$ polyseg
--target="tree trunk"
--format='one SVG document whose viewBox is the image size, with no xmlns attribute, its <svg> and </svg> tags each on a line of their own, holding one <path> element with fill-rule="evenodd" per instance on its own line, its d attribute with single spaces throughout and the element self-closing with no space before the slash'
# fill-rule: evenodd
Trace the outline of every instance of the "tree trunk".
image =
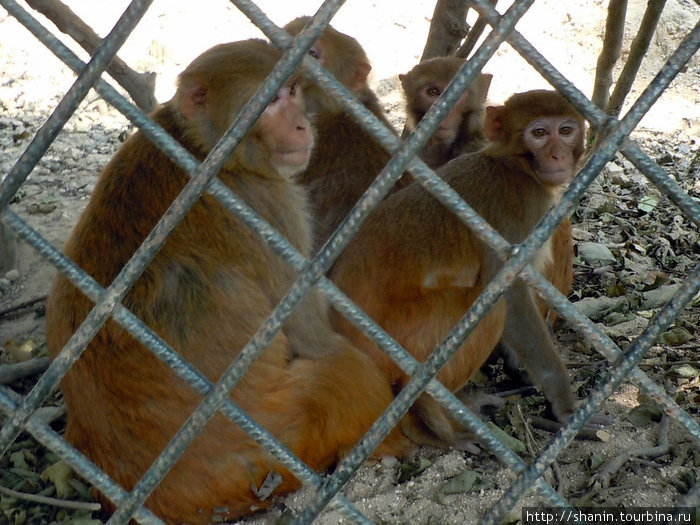
<svg viewBox="0 0 700 525">
<path fill-rule="evenodd" d="M 468 0 L 438 0 L 435 7 L 426 44 L 420 61 L 436 57 L 451 55 L 456 51 L 460 43 L 467 33 L 468 29 L 466 21 L 466 15 L 468 8 Z"/>
<path fill-rule="evenodd" d="M 606 107 L 612 83 L 612 69 L 619 58 L 622 44 L 627 5 L 627 0 L 609 0 L 608 11 L 604 41 L 597 63 L 592 102 L 602 110 Z M 596 130 L 591 126 L 589 133 L 589 139 L 594 137 Z"/>
</svg>

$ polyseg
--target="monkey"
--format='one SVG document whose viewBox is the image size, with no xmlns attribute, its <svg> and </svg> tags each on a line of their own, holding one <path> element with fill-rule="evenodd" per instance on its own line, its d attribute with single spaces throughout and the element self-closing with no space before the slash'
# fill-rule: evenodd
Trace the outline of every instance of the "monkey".
<svg viewBox="0 0 700 525">
<path fill-rule="evenodd" d="M 299 182 L 308 188 L 315 218 L 315 233 L 314 252 L 322 247 L 389 160 L 391 155 L 349 114 L 319 88 L 307 90 L 308 103 L 317 135 L 317 141 L 308 166 L 298 177 Z M 311 55 L 338 80 L 389 129 L 395 133 L 376 95 L 368 85 L 368 76 L 371 70 L 371 65 L 364 50 L 357 40 L 329 26 L 322 34 L 310 51 Z M 298 34 L 309 21 L 309 17 L 299 17 L 284 26 L 285 30 L 293 35 Z"/>
<path fill-rule="evenodd" d="M 421 159 L 430 167 L 434 169 L 462 154 L 479 150 L 487 143 L 482 131 L 485 105 L 492 78 L 491 74 L 481 73 L 470 85 L 444 119 L 434 134 L 427 142 L 420 154 Z M 431 58 L 418 64 L 407 73 L 399 75 L 406 103 L 406 134 L 413 131 L 432 105 L 442 94 L 450 82 L 465 63 L 465 59 L 453 56 Z"/>
<path fill-rule="evenodd" d="M 477 151 L 487 144 L 483 132 L 484 110 L 492 75 L 482 73 L 470 86 L 443 121 L 437 131 L 429 140 L 419 156 L 429 166 L 435 169 L 464 153 Z M 406 101 L 406 131 L 412 132 L 428 110 L 444 91 L 449 83 L 464 64 L 466 60 L 453 56 L 431 58 L 418 64 L 406 74 L 399 75 Z M 571 291 L 573 283 L 573 239 L 570 220 L 567 216 L 554 232 L 551 239 L 552 259 L 544 266 L 544 276 L 564 295 L 568 295 Z M 550 326 L 554 325 L 558 315 L 540 296 L 535 297 L 538 308 Z"/>
<path fill-rule="evenodd" d="M 565 217 L 553 233 L 551 237 L 551 245 L 552 257 L 542 269 L 543 275 L 558 291 L 567 296 L 571 293 L 573 285 L 573 268 L 574 252 L 572 226 L 569 217 Z M 553 326 L 558 318 L 557 312 L 540 296 L 535 297 L 539 311 L 549 326 Z"/>
<path fill-rule="evenodd" d="M 195 203 L 121 302 L 211 381 L 217 381 L 294 282 L 297 274 L 213 197 L 206 193 Z M 324 471 L 354 445 L 394 397 L 388 381 L 371 359 L 331 329 L 326 299 L 312 290 L 230 394 L 232 400 L 313 469 Z M 119 326 L 109 319 L 60 383 L 67 410 L 66 439 L 129 491 L 202 399 L 193 388 Z M 91 199 L 66 243 L 65 253 L 103 286 L 109 285 L 188 181 L 188 175 L 138 131 L 123 144 L 102 172 Z M 167 523 L 201 524 L 233 519 L 270 505 L 253 492 L 271 474 L 279 474 L 281 480 L 274 495 L 297 489 L 301 482 L 231 421 L 217 412 L 146 501 L 146 506 Z M 306 257 L 310 254 L 312 236 L 306 191 L 293 179 L 307 164 L 315 137 L 304 110 L 303 77 L 293 74 L 222 167 L 218 177 L 288 239 Z M 196 58 L 180 75 L 175 96 L 152 114 L 152 118 L 197 158 L 203 161 L 282 54 L 268 42 L 256 39 L 217 45 Z M 49 353 L 54 359 L 93 306 L 65 277 L 58 275 L 50 293 L 46 312 Z M 404 438 L 397 429 L 386 441 L 386 450 L 401 451 Z"/>
<path fill-rule="evenodd" d="M 424 361 L 501 267 L 503 262 L 474 233 L 417 182 L 390 194 L 370 215 L 331 272 L 332 281 L 419 361 Z M 437 172 L 458 194 L 511 243 L 521 243 L 556 200 L 560 186 L 568 182 L 583 151 L 584 121 L 578 112 L 556 91 L 537 90 L 512 95 L 503 106 L 486 107 L 484 132 L 489 144 L 479 152 L 462 155 L 439 168 Z M 448 389 L 457 392 L 484 362 L 500 339 L 516 354 L 552 406 L 555 417 L 562 421 L 574 410 L 574 398 L 566 370 L 533 299 L 532 291 L 519 277 L 436 376 Z M 418 444 L 456 446 L 463 438 L 435 401 L 423 393 L 402 421 L 404 434 Z M 381 350 L 339 314 L 332 312 L 332 325 L 371 355 L 393 384 L 395 391 L 401 390 L 408 378 Z M 539 270 L 551 259 L 551 243 L 547 242 L 538 252 L 534 264 Z"/>
</svg>

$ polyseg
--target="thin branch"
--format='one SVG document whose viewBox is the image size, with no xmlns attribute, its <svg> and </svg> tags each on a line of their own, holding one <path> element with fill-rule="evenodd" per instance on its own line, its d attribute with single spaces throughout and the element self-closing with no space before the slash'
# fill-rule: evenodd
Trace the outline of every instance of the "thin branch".
<svg viewBox="0 0 700 525">
<path fill-rule="evenodd" d="M 542 448 L 538 447 L 536 452 L 535 450 L 536 444 L 536 440 L 532 431 L 532 421 L 526 419 L 523 413 L 521 405 L 517 403 L 516 407 L 527 438 L 526 445 L 530 454 L 534 459 Z M 564 483 L 559 466 L 558 461 L 554 460 L 550 466 L 554 478 L 556 482 L 556 491 L 560 494 L 565 494 L 566 492 Z"/>
<path fill-rule="evenodd" d="M 92 54 L 102 39 L 77 15 L 67 6 L 58 0 L 27 0 L 27 4 L 48 18 L 61 31 L 69 35 L 82 47 L 89 53 Z M 151 111 L 157 104 L 154 93 L 156 74 L 151 72 L 140 73 L 133 70 L 119 58 L 115 57 L 112 61 L 107 71 L 130 95 L 138 107 L 147 112 Z"/>
<path fill-rule="evenodd" d="M 31 308 L 37 304 L 45 301 L 47 297 L 43 296 L 41 297 L 35 298 L 13 306 L 4 310 L 0 311 L 0 319 L 8 317 L 12 317 L 18 315 L 27 309 Z"/>
<path fill-rule="evenodd" d="M 612 83 L 612 70 L 620 55 L 623 37 L 627 5 L 627 0 L 609 0 L 608 11 L 603 47 L 597 61 L 592 102 L 602 109 L 606 106 Z M 595 131 L 592 126 L 589 132 L 589 138 L 595 136 Z"/>
<path fill-rule="evenodd" d="M 597 491 L 609 487 L 611 481 L 613 477 L 631 458 L 642 457 L 657 457 L 665 455 L 669 453 L 671 449 L 669 442 L 668 436 L 670 424 L 670 418 L 664 413 L 659 428 L 658 445 L 654 447 L 636 449 L 623 452 L 611 460 L 603 467 L 599 473 L 594 476 L 592 486 L 592 490 Z"/>
<path fill-rule="evenodd" d="M 466 39 L 462 45 L 455 53 L 456 56 L 463 58 L 467 58 L 475 46 L 478 40 L 482 34 L 487 24 L 486 20 L 480 15 L 473 27 L 468 32 Z M 495 7 L 498 1 L 499 0 L 489 0 L 491 4 Z"/>
<path fill-rule="evenodd" d="M 24 500 L 57 507 L 81 510 L 98 511 L 102 509 L 100 503 L 90 502 L 71 501 L 32 494 L 24 493 L 0 486 L 0 492 L 12 497 Z"/>
<path fill-rule="evenodd" d="M 631 45 L 629 55 L 621 73 L 616 81 L 614 89 L 605 107 L 605 112 L 611 116 L 618 117 L 625 99 L 629 92 L 639 70 L 642 61 L 648 49 L 665 4 L 667 0 L 648 0 L 647 7 L 638 31 Z"/>
<path fill-rule="evenodd" d="M 602 429 L 585 426 L 578 433 L 575 437 L 576 439 L 583 440 L 603 442 L 609 441 L 610 437 L 609 433 Z M 553 433 L 557 432 L 563 425 L 562 423 L 544 418 L 535 416 L 528 417 L 528 420 L 533 427 Z"/>
<path fill-rule="evenodd" d="M 12 364 L 0 365 L 0 384 L 3 385 L 12 383 L 18 379 L 35 375 L 44 371 L 49 367 L 49 358 L 37 358 Z"/>
</svg>

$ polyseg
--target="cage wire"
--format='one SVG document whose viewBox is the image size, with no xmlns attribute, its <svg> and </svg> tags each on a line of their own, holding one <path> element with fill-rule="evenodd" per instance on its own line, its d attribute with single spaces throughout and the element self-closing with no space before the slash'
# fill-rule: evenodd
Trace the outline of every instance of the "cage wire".
<svg viewBox="0 0 700 525">
<path fill-rule="evenodd" d="M 620 151 L 694 223 L 700 226 L 700 206 L 628 136 L 700 46 L 700 24 L 696 24 L 623 118 L 610 118 L 551 65 L 514 27 L 535 0 L 516 0 L 502 16 L 487 0 L 470 2 L 492 29 L 412 135 L 402 141 L 306 53 L 342 5 L 343 0 L 326 0 L 296 40 L 274 24 L 251 0 L 231 0 L 274 44 L 283 49 L 285 54 L 212 152 L 200 163 L 161 128 L 100 76 L 152 3 L 147 0 L 133 0 L 86 64 L 15 0 L 0 0 L 0 4 L 76 73 L 78 77 L 0 185 L 1 220 L 95 303 L 93 310 L 27 395 L 21 396 L 6 386 L 0 386 L 0 408 L 6 416 L 0 432 L 0 450 L 4 455 L 21 432 L 27 432 L 62 459 L 115 503 L 116 509 L 108 523 L 127 523 L 132 517 L 143 523 L 163 523 L 142 504 L 181 454 L 218 410 L 239 426 L 301 480 L 317 490 L 294 523 L 310 523 L 326 508 L 338 507 L 354 523 L 372 523 L 342 495 L 342 488 L 423 391 L 427 391 L 518 476 L 484 518 L 484 523 L 500 523 L 510 508 L 532 487 L 552 506 L 571 507 L 542 477 L 544 471 L 622 381 L 630 380 L 685 428 L 696 444 L 700 443 L 700 425 L 636 365 L 663 331 L 700 290 L 700 263 L 696 265 L 681 291 L 658 314 L 624 352 L 528 263 L 614 155 Z M 512 247 L 441 179 L 416 156 L 445 115 L 503 42 L 507 42 L 605 135 L 560 200 L 522 244 Z M 102 288 L 8 206 L 11 201 L 92 87 L 192 177 L 188 184 L 110 286 Z M 412 378 L 374 425 L 330 475 L 323 477 L 314 472 L 227 396 L 270 342 L 296 306 L 314 286 L 321 289 L 333 306 L 387 353 Z M 405 170 L 446 206 L 506 261 L 473 305 L 426 361 L 420 364 L 325 277 L 325 273 Z M 213 384 L 119 302 L 192 205 L 207 190 L 299 273 L 296 282 L 217 382 Z M 277 91 L 303 60 L 313 80 L 351 114 L 393 156 L 319 253 L 309 261 L 215 176 L 219 169 Z M 434 377 L 517 276 L 541 294 L 583 339 L 612 363 L 609 374 L 530 464 L 526 464 Z M 123 489 L 34 414 L 105 322 L 111 318 L 168 365 L 203 396 L 202 402 L 131 492 Z M 698 482 L 679 503 L 679 507 L 699 505 L 700 486 Z"/>
</svg>

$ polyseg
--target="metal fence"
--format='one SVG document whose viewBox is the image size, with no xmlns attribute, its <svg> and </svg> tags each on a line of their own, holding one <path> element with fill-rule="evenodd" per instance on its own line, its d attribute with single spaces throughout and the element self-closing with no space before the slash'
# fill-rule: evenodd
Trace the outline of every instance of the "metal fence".
<svg viewBox="0 0 700 525">
<path fill-rule="evenodd" d="M 0 0 L 0 4 L 73 70 L 79 76 L 0 185 L 0 208 L 4 222 L 96 303 L 92 312 L 28 394 L 22 397 L 7 387 L 0 387 L 0 408 L 7 417 L 0 431 L 0 452 L 5 453 L 22 430 L 28 432 L 65 461 L 118 505 L 109 523 L 126 523 L 132 516 L 144 524 L 161 521 L 141 505 L 169 468 L 218 409 L 243 429 L 303 481 L 317 489 L 308 505 L 296 518 L 297 523 L 311 523 L 328 505 L 337 505 L 356 523 L 371 523 L 339 493 L 342 487 L 422 392 L 426 390 L 518 476 L 484 518 L 484 523 L 500 523 L 509 509 L 533 486 L 550 505 L 569 507 L 541 475 L 589 418 L 624 380 L 630 379 L 684 427 L 696 442 L 700 444 L 700 426 L 636 366 L 655 340 L 700 289 L 700 262 L 696 265 L 681 291 L 650 321 L 646 329 L 624 352 L 527 263 L 616 152 L 620 152 L 699 226 L 700 206 L 628 136 L 700 45 L 700 24 L 696 24 L 626 115 L 616 121 L 595 106 L 513 28 L 534 0 L 519 0 L 501 17 L 487 0 L 474 0 L 473 6 L 493 29 L 444 94 L 444 104 L 435 104 L 412 135 L 402 142 L 387 129 L 336 80 L 305 54 L 342 4 L 342 0 L 326 0 L 293 47 L 291 38 L 249 0 L 231 0 L 285 54 L 252 101 L 232 125 L 222 141 L 201 164 L 151 120 L 99 77 L 151 4 L 146 0 L 133 0 L 86 65 L 14 0 Z M 514 250 L 415 155 L 437 127 L 441 119 L 505 40 L 599 129 L 608 132 L 561 199 L 526 241 Z M 92 87 L 191 175 L 191 181 L 112 284 L 104 290 L 7 206 Z M 227 398 L 230 391 L 272 339 L 291 312 L 314 285 L 323 291 L 333 305 L 387 352 L 412 379 L 354 449 L 327 478 L 318 476 Z M 407 168 L 431 194 L 455 212 L 481 239 L 498 252 L 512 255 L 455 328 L 423 364 L 416 361 L 363 313 L 324 275 L 363 222 Z M 341 103 L 394 156 L 318 255 L 307 261 L 286 240 L 216 178 L 216 174 L 272 95 L 304 58 L 314 80 Z M 213 385 L 119 303 L 178 222 L 204 191 L 209 191 L 299 273 L 297 281 L 219 381 Z M 519 273 L 594 348 L 614 364 L 609 374 L 530 465 L 525 463 L 459 402 L 455 396 L 434 379 L 436 373 Z M 201 393 L 204 400 L 132 491 L 126 492 L 34 414 L 107 319 L 111 317 Z M 700 482 L 677 505 L 694 506 L 700 502 Z"/>
</svg>

